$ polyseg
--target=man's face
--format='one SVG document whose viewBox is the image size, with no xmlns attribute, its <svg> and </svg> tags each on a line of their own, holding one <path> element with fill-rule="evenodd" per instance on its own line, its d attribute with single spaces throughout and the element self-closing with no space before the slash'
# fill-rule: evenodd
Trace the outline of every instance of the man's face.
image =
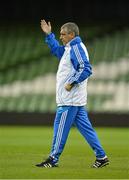
<svg viewBox="0 0 129 180">
<path fill-rule="evenodd" d="M 74 34 L 75 33 L 68 33 L 67 30 L 68 29 L 62 28 L 60 32 L 60 38 L 63 44 L 64 45 L 65 45 L 75 37 Z"/>
</svg>

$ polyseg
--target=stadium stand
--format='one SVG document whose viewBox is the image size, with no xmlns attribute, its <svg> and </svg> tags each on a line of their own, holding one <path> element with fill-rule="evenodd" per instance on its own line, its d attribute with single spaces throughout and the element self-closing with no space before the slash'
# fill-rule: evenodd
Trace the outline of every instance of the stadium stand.
<svg viewBox="0 0 129 180">
<path fill-rule="evenodd" d="M 54 112 L 56 108 L 55 97 L 55 75 L 58 64 L 58 60 L 50 55 L 50 51 L 45 44 L 43 35 L 39 29 L 32 27 L 23 27 L 25 28 L 16 27 L 9 30 L 5 27 L 0 29 L 0 111 L 17 112 Z M 88 29 L 82 29 L 82 37 L 86 42 L 90 57 L 91 64 L 93 65 L 93 76 L 89 79 L 88 94 L 89 92 L 88 101 L 88 107 L 89 111 L 100 111 L 129 112 L 129 40 L 129 28 L 114 31 L 111 33 L 107 33 L 100 36 L 102 33 L 102 27 L 92 27 Z"/>
</svg>

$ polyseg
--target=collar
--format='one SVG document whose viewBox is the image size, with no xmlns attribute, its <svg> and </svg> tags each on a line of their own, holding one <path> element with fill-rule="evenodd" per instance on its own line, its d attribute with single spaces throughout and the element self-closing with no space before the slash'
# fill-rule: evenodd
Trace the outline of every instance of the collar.
<svg viewBox="0 0 129 180">
<path fill-rule="evenodd" d="M 78 36 L 76 36 L 76 37 L 66 44 L 66 47 L 72 46 L 76 44 L 78 44 L 82 42 L 81 38 Z"/>
</svg>

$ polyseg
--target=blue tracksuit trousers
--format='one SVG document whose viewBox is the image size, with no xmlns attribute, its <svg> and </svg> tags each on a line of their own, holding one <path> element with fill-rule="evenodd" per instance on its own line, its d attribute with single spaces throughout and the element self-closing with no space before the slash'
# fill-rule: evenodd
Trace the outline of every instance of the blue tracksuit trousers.
<svg viewBox="0 0 129 180">
<path fill-rule="evenodd" d="M 89 120 L 87 112 L 84 106 L 61 106 L 57 108 L 57 110 L 56 115 L 54 123 L 54 131 L 52 147 L 51 151 L 50 156 L 54 157 L 54 162 L 58 162 L 60 156 L 64 148 L 71 126 L 74 124 L 80 132 L 84 137 L 85 139 L 89 144 L 95 153 L 96 157 L 99 158 L 103 158 L 105 155 L 105 153 L 100 143 L 96 133 L 91 124 Z"/>
</svg>

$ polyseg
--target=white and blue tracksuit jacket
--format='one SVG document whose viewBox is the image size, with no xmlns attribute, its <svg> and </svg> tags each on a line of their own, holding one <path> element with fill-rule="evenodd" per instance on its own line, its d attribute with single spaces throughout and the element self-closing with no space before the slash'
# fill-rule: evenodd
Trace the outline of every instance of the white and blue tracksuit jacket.
<svg viewBox="0 0 129 180">
<path fill-rule="evenodd" d="M 56 97 L 56 101 L 58 106 L 65 106 L 63 105 L 72 106 L 82 106 L 86 105 L 87 99 L 87 78 L 91 75 L 92 71 L 91 70 L 91 66 L 89 62 L 89 58 L 87 50 L 85 46 L 82 42 L 80 37 L 78 36 L 76 37 L 72 40 L 65 46 L 60 46 L 58 41 L 55 39 L 55 35 L 52 33 L 46 36 L 46 42 L 50 48 L 53 55 L 54 54 L 60 61 L 57 72 Z M 65 84 L 66 84 L 69 83 L 71 84 L 74 83 L 74 86 L 71 91 L 67 91 L 65 88 Z"/>
</svg>

